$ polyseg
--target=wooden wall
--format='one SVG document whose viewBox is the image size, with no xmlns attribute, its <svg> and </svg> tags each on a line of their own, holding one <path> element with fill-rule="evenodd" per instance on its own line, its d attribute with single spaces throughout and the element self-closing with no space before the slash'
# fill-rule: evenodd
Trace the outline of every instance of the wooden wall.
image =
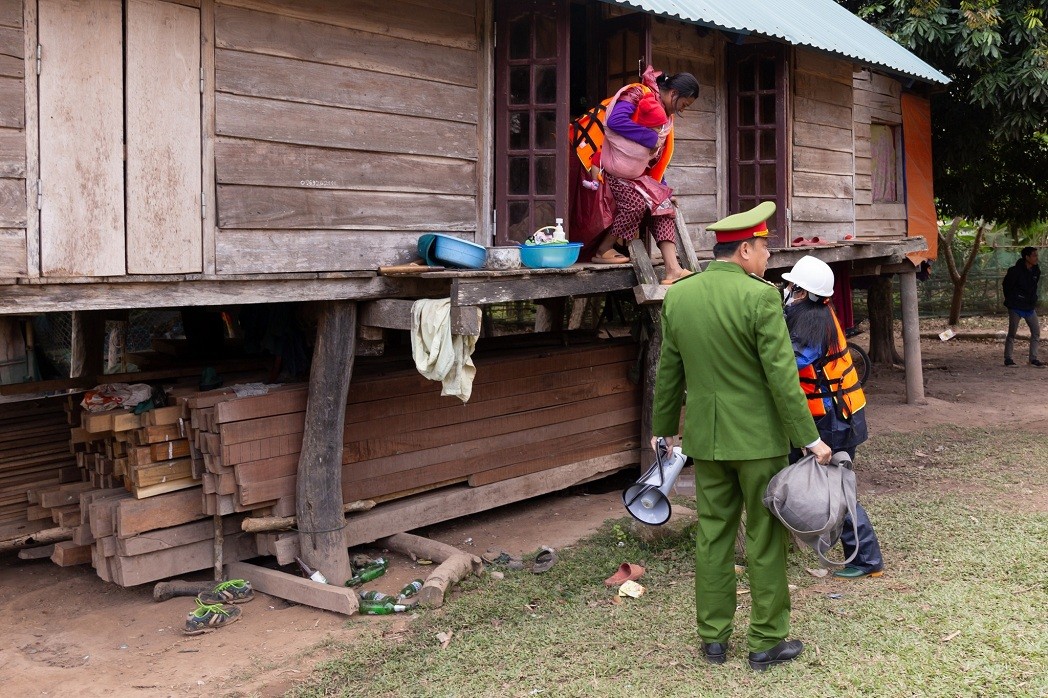
<svg viewBox="0 0 1048 698">
<path fill-rule="evenodd" d="M 825 241 L 839 240 L 854 232 L 855 201 L 852 75 L 852 64 L 848 61 L 824 56 L 799 48 L 795 53 L 794 66 L 791 77 L 792 91 L 792 110 L 791 237 L 818 238 Z"/>
<path fill-rule="evenodd" d="M 719 219 L 726 210 L 726 173 L 723 156 L 718 150 L 718 135 L 723 121 L 719 113 L 725 106 L 722 93 L 723 57 L 722 41 L 713 34 L 702 35 L 697 26 L 655 18 L 652 29 L 652 61 L 655 68 L 669 74 L 680 72 L 691 72 L 700 83 L 700 96 L 675 124 L 675 154 L 665 179 L 674 191 L 697 248 L 710 249 L 714 240 L 704 232 L 705 226 Z"/>
<path fill-rule="evenodd" d="M 21 0 L 0 0 L 0 278 L 21 277 L 27 274 L 26 228 L 27 224 L 25 105 L 25 42 L 23 26 L 23 9 Z"/>
<path fill-rule="evenodd" d="M 886 238 L 906 236 L 906 203 L 872 203 L 871 123 L 901 125 L 901 84 L 895 79 L 864 70 L 855 72 L 852 81 L 855 105 L 854 114 L 855 149 L 855 199 L 856 237 L 861 238 Z M 897 185 L 903 190 L 901 178 Z"/>
<path fill-rule="evenodd" d="M 216 143 L 217 205 L 216 268 L 219 273 L 259 273 L 366 269 L 412 259 L 418 234 L 429 231 L 462 231 L 472 238 L 477 227 L 478 89 L 479 47 L 476 0 L 417 0 L 398 3 L 394 12 L 387 1 L 359 0 L 349 5 L 338 0 L 308 0 L 292 4 L 278 0 L 221 0 L 216 7 Z"/>
</svg>

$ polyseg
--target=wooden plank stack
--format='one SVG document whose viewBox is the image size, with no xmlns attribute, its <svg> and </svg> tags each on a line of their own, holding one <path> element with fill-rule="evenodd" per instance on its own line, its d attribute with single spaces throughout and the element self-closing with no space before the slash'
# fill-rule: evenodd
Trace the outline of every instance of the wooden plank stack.
<svg viewBox="0 0 1048 698">
<path fill-rule="evenodd" d="M 98 413 L 84 413 L 81 428 L 73 430 L 71 440 L 78 464 L 95 487 L 102 489 L 123 485 L 139 499 L 200 485 L 200 478 L 196 477 L 187 439 L 180 418 L 181 410 L 177 405 L 152 410 L 139 415 L 121 410 Z"/>
<path fill-rule="evenodd" d="M 69 452 L 70 420 L 76 408 L 66 396 L 48 398 L 0 403 L 0 540 L 10 539 L 50 527 L 52 523 L 49 511 L 42 510 L 33 493 L 41 489 L 81 480 L 75 459 Z"/>
<path fill-rule="evenodd" d="M 27 483 L 3 487 L 6 471 L 0 466 L 0 492 L 19 493 L 17 514 L 23 526 L 72 528 L 72 540 L 55 544 L 51 559 L 58 565 L 91 564 L 102 579 L 128 587 L 207 568 L 213 564 L 216 513 L 223 528 L 225 560 L 233 561 L 274 554 L 283 565 L 298 550 L 296 532 L 241 533 L 244 516 L 286 516 L 295 514 L 296 475 L 305 424 L 306 384 L 269 386 L 264 394 L 238 395 L 240 388 L 200 392 L 183 390 L 172 396 L 174 404 L 138 416 L 124 412 L 79 415 L 71 400 L 62 399 L 44 408 L 7 413 L 0 407 L 0 433 L 18 442 L 17 448 L 0 439 L 0 455 L 27 447 L 19 429 L 31 429 L 50 468 Z M 342 500 L 390 500 L 451 485 L 480 486 L 637 449 L 639 435 L 640 393 L 628 377 L 637 347 L 632 341 L 604 342 L 575 347 L 523 348 L 474 357 L 478 368 L 470 402 L 440 396 L 440 384 L 422 378 L 408 361 L 383 359 L 358 372 L 350 388 L 343 433 Z M 59 443 L 59 448 L 45 447 L 46 437 Z"/>
<path fill-rule="evenodd" d="M 351 385 L 343 438 L 343 500 L 390 499 L 462 481 L 478 486 L 632 448 L 638 444 L 640 392 L 627 376 L 637 351 L 632 341 L 547 350 L 537 360 L 535 350 L 477 358 L 478 371 L 470 401 L 464 404 L 456 398 L 440 396 L 440 386 L 409 369 L 362 377 Z M 223 513 L 271 506 L 280 515 L 294 513 L 297 468 L 304 427 L 306 388 L 301 384 L 260 396 L 210 395 L 187 399 L 184 403 L 189 413 L 191 443 L 199 449 L 214 486 L 204 495 L 213 499 L 204 509 Z"/>
</svg>

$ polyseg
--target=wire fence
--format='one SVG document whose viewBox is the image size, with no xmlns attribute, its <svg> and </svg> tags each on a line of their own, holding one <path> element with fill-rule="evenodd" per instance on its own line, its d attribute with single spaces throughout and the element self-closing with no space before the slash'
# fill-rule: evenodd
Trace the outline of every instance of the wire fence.
<svg viewBox="0 0 1048 698">
<path fill-rule="evenodd" d="M 982 250 L 977 256 L 969 273 L 962 295 L 962 316 L 1004 314 L 1002 282 L 1006 271 L 1019 259 L 1021 247 L 1001 246 Z M 948 317 L 954 288 L 943 255 L 946 251 L 941 248 L 930 278 L 919 284 L 919 301 L 920 317 Z M 958 260 L 960 266 L 964 260 Z"/>
</svg>

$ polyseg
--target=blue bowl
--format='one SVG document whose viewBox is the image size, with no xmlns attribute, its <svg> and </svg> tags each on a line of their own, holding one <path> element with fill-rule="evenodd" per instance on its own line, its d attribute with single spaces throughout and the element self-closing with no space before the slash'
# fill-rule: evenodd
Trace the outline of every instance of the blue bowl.
<svg viewBox="0 0 1048 698">
<path fill-rule="evenodd" d="M 486 247 L 449 235 L 437 233 L 432 235 L 433 243 L 428 252 L 427 263 L 431 257 L 436 264 L 441 264 L 447 266 L 476 269 L 483 268 L 486 258 Z"/>
<path fill-rule="evenodd" d="M 520 251 L 521 264 L 530 268 L 563 268 L 574 264 L 578 258 L 583 243 L 520 245 Z"/>
</svg>

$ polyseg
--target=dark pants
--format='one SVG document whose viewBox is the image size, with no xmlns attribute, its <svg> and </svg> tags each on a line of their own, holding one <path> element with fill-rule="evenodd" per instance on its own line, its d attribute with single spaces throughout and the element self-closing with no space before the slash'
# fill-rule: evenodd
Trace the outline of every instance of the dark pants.
<svg viewBox="0 0 1048 698">
<path fill-rule="evenodd" d="M 1013 359 L 1013 350 L 1016 334 L 1021 321 L 1025 321 L 1029 328 L 1031 333 L 1029 350 L 1029 358 L 1030 362 L 1038 360 L 1039 329 L 1039 320 L 1035 311 L 1029 318 L 1023 318 L 1012 310 L 1009 310 L 1009 324 L 1004 351 L 1004 357 L 1006 361 Z"/>
</svg>

